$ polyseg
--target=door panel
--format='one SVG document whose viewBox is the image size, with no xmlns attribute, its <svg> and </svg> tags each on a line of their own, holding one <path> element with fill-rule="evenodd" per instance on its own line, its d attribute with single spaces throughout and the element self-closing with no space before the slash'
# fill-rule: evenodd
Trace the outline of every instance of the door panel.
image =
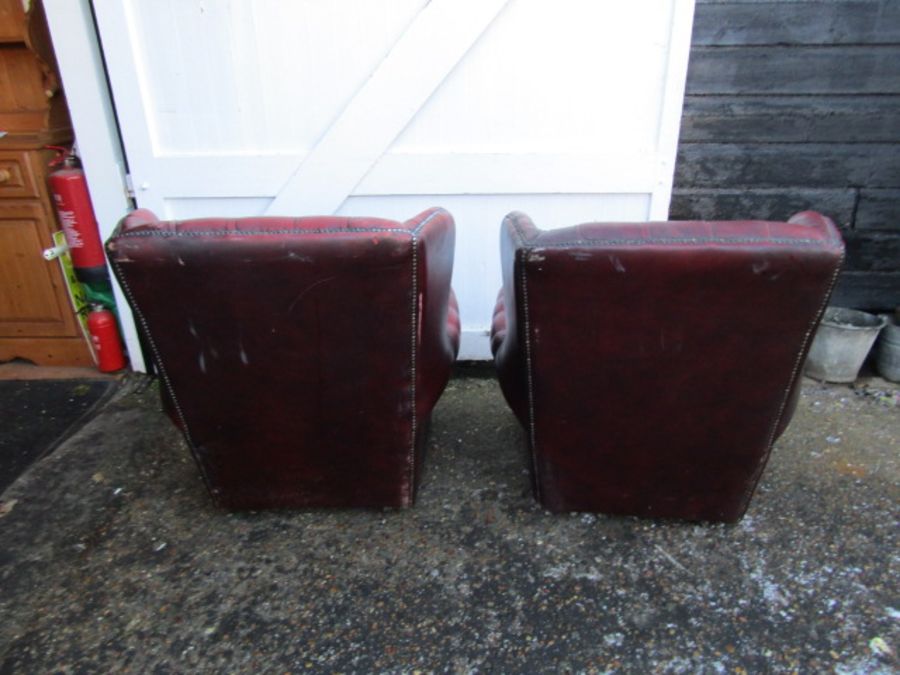
<svg viewBox="0 0 900 675">
<path fill-rule="evenodd" d="M 528 211 L 541 226 L 562 226 L 584 221 L 665 219 L 668 210 L 693 12 L 693 0 L 637 0 L 615 3 L 592 0 L 345 0 L 333 3 L 181 0 L 163 4 L 124 0 L 95 0 L 94 6 L 138 204 L 166 217 L 344 214 L 406 218 L 424 206 L 441 205 L 452 210 L 458 229 L 454 282 L 460 302 L 464 337 L 463 358 L 488 358 L 488 325 L 500 276 L 496 240 L 502 214 L 514 208 Z"/>
<path fill-rule="evenodd" d="M 0 200 L 0 318 L 0 337 L 24 337 L 73 336 L 78 334 L 58 264 L 45 261 L 39 254 L 43 249 L 52 246 L 45 214 L 39 203 Z"/>
</svg>

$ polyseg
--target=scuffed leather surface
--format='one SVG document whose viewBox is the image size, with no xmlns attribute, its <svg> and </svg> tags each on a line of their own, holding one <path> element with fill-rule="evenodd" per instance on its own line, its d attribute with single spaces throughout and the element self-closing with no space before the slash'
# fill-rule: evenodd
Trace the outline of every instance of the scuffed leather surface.
<svg viewBox="0 0 900 675">
<path fill-rule="evenodd" d="M 404 223 L 378 219 L 341 217 L 213 219 L 161 223 L 150 211 L 138 210 L 126 217 L 106 245 L 111 262 L 153 351 L 162 380 L 164 403 L 188 439 L 211 494 L 219 504 L 234 509 L 321 506 L 405 506 L 413 503 L 429 414 L 447 382 L 459 341 L 458 309 L 449 286 L 455 237 L 452 216 L 434 208 Z"/>
<path fill-rule="evenodd" d="M 532 454 L 536 498 L 553 511 L 586 511 L 733 522 L 744 514 L 775 439 L 786 427 L 794 408 L 801 367 L 843 257 L 843 244 L 834 223 L 817 213 L 803 212 L 786 223 L 757 221 L 587 224 L 541 232 L 523 213 L 510 213 L 501 227 L 503 285 L 493 320 L 492 344 L 503 393 L 526 429 Z"/>
</svg>

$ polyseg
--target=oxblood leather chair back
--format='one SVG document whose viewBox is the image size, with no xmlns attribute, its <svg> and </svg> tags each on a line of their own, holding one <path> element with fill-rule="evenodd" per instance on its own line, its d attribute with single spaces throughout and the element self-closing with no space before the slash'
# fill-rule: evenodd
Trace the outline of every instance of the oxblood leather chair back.
<svg viewBox="0 0 900 675">
<path fill-rule="evenodd" d="M 459 343 L 459 319 L 450 283 L 455 235 L 452 216 L 435 208 L 403 223 L 367 218 L 257 218 L 160 222 L 147 210 L 128 215 L 107 244 L 110 259 L 156 362 L 167 407 L 186 437 L 214 500 L 229 508 L 332 506 L 409 506 L 414 500 L 429 415 L 446 383 Z"/>
<path fill-rule="evenodd" d="M 502 227 L 503 286 L 495 313 L 492 343 L 501 386 L 509 403 L 525 427 L 533 460 L 534 491 L 541 504 L 554 511 L 587 511 L 734 522 L 744 514 L 774 442 L 793 414 L 802 364 L 836 278 L 843 255 L 843 243 L 832 221 L 808 211 L 785 222 L 679 222 L 636 224 L 590 224 L 542 232 L 521 212 L 508 215 Z"/>
</svg>

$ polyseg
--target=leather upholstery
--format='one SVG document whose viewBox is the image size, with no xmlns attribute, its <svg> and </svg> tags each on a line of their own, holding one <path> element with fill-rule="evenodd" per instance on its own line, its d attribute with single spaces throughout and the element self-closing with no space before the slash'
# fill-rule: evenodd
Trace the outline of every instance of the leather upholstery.
<svg viewBox="0 0 900 675">
<path fill-rule="evenodd" d="M 814 212 L 802 212 L 787 222 L 674 222 L 631 224 L 589 224 L 541 232 L 523 213 L 509 213 L 501 229 L 503 284 L 493 319 L 492 344 L 503 393 L 528 433 L 536 498 L 553 511 L 588 511 L 733 522 L 743 516 L 777 436 L 784 430 L 794 409 L 802 364 L 841 265 L 844 245 L 832 221 Z"/>
<path fill-rule="evenodd" d="M 450 285 L 455 233 L 451 215 L 434 208 L 402 223 L 379 219 L 342 217 L 213 219 L 161 223 L 150 211 L 138 210 L 125 218 L 106 245 L 112 266 L 130 302 L 159 371 L 165 405 L 185 435 L 213 498 L 228 508 L 335 506 L 407 506 L 413 502 L 420 473 L 425 431 L 433 407 L 446 384 L 459 345 L 459 315 Z"/>
</svg>

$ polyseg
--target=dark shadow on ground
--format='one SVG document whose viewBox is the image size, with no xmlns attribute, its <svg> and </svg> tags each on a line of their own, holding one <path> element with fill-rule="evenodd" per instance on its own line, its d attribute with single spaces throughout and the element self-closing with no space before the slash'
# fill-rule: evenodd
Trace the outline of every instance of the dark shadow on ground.
<svg viewBox="0 0 900 675">
<path fill-rule="evenodd" d="M 114 383 L 107 381 L 75 380 L 11 380 L 0 382 L 0 409 L 2 416 L 0 427 L 0 493 L 10 485 L 35 461 L 51 452 L 55 446 L 85 422 L 93 409 L 113 389 Z"/>
</svg>

